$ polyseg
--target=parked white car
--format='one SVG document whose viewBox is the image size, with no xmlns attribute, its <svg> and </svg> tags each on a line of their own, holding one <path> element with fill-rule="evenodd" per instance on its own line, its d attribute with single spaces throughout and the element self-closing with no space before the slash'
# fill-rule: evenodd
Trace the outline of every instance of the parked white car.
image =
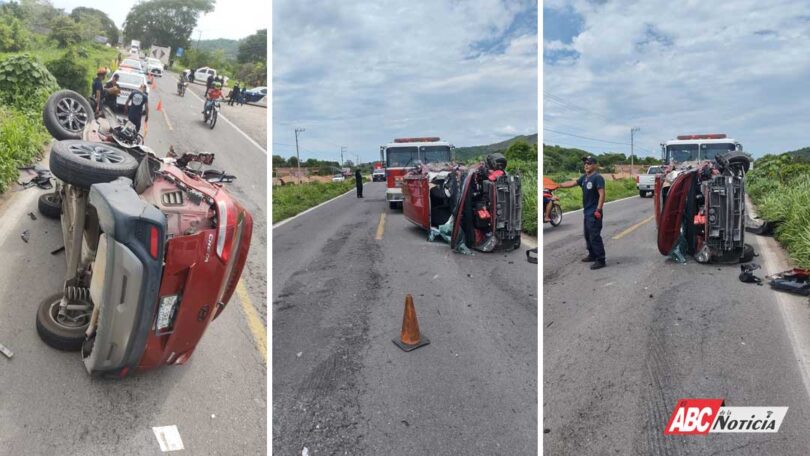
<svg viewBox="0 0 810 456">
<path fill-rule="evenodd" d="M 332 177 L 332 182 L 341 182 L 345 181 L 345 177 L 341 174 L 337 174 Z"/>
<path fill-rule="evenodd" d="M 146 85 L 146 93 L 149 94 L 149 85 L 145 75 L 139 73 L 124 71 L 117 71 L 112 75 L 119 74 L 119 79 L 118 84 L 121 90 L 121 91 L 116 100 L 118 105 L 121 106 L 125 105 L 128 98 L 131 92 L 140 88 L 141 84 Z"/>
<path fill-rule="evenodd" d="M 162 77 L 163 68 L 163 64 L 160 60 L 153 58 L 147 58 L 147 70 L 148 74 L 151 74 L 155 76 Z"/>
</svg>

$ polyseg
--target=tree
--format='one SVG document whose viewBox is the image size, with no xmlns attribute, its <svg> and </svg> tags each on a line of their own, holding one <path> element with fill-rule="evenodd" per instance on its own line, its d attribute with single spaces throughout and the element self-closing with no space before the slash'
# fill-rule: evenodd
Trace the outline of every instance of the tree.
<svg viewBox="0 0 810 456">
<path fill-rule="evenodd" d="M 532 149 L 529 144 L 521 140 L 518 140 L 511 144 L 506 151 L 505 156 L 507 160 L 537 161 L 537 151 Z"/>
<path fill-rule="evenodd" d="M 21 0 L 19 4 L 22 12 L 24 22 L 32 28 L 38 33 L 47 33 L 45 30 L 52 26 L 52 22 L 56 19 L 64 16 L 63 10 L 54 7 L 50 0 Z"/>
<path fill-rule="evenodd" d="M 142 48 L 147 49 L 154 44 L 171 47 L 173 57 L 178 47 L 187 48 L 189 47 L 191 33 L 196 26 L 200 14 L 208 13 L 214 10 L 215 0 L 149 0 L 137 4 L 130 10 L 125 21 L 123 32 L 126 40 L 136 39 L 141 41 Z"/>
<path fill-rule="evenodd" d="M 298 165 L 298 160 L 295 156 L 291 156 L 287 161 L 287 165 L 290 167 L 297 167 Z"/>
<path fill-rule="evenodd" d="M 259 62 L 266 63 L 267 55 L 267 29 L 262 29 L 242 40 L 239 46 L 237 61 L 240 63 L 257 63 Z"/>
<path fill-rule="evenodd" d="M 113 21 L 104 12 L 97 9 L 84 7 L 77 7 L 72 10 L 70 15 L 77 23 L 86 25 L 93 24 L 97 24 L 98 28 L 101 33 L 96 33 L 101 35 L 106 36 L 111 44 L 117 43 L 119 38 L 119 30 Z"/>
<path fill-rule="evenodd" d="M 272 155 L 272 166 L 273 168 L 284 167 L 286 166 L 286 161 L 282 156 L 276 155 Z"/>
<path fill-rule="evenodd" d="M 51 22 L 51 32 L 49 37 L 57 42 L 61 48 L 64 48 L 80 42 L 82 39 L 81 30 L 74 20 L 67 16 L 62 16 L 55 19 Z"/>
<path fill-rule="evenodd" d="M 29 42 L 29 33 L 23 25 L 22 21 L 10 13 L 4 13 L 0 15 L 0 52 L 17 52 L 25 49 Z"/>
</svg>

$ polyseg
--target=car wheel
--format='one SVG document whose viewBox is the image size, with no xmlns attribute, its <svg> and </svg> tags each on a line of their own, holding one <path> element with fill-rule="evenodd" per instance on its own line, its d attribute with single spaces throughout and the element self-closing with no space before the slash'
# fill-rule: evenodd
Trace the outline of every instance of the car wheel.
<svg viewBox="0 0 810 456">
<path fill-rule="evenodd" d="M 752 245 L 746 243 L 744 246 L 743 252 L 741 257 L 740 260 L 741 263 L 747 263 L 753 261 L 754 257 L 754 250 Z"/>
<path fill-rule="evenodd" d="M 39 213 L 47 218 L 58 219 L 61 217 L 61 197 L 55 192 L 50 193 L 46 193 L 39 196 L 38 205 L 38 209 Z"/>
<path fill-rule="evenodd" d="M 137 160 L 127 152 L 107 144 L 73 140 L 55 142 L 51 148 L 50 161 L 50 168 L 52 173 L 64 182 L 82 188 L 89 188 L 92 184 L 110 182 L 120 177 L 133 178 L 138 166 Z"/>
<path fill-rule="evenodd" d="M 43 110 L 43 121 L 48 131 L 56 140 L 81 139 L 83 130 L 86 125 L 94 120 L 94 111 L 91 105 L 82 95 L 70 90 L 64 90 L 53 93 L 48 99 Z"/>
<path fill-rule="evenodd" d="M 60 292 L 48 297 L 40 303 L 36 317 L 36 328 L 41 339 L 48 345 L 59 350 L 72 351 L 79 351 L 85 338 L 85 333 L 90 321 L 91 312 L 74 311 L 73 315 L 68 315 L 66 319 L 58 316 L 59 306 L 64 293 Z"/>
<path fill-rule="evenodd" d="M 646 192 L 642 190 L 640 190 L 639 193 L 640 197 L 642 198 L 646 197 Z"/>
</svg>

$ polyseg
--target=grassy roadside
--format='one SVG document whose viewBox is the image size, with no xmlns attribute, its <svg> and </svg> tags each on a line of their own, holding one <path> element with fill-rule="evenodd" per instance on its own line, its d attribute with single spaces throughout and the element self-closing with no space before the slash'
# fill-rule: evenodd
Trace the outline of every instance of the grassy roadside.
<svg viewBox="0 0 810 456">
<path fill-rule="evenodd" d="M 796 161 L 786 153 L 778 156 L 766 156 L 756 161 L 754 168 L 746 177 L 746 191 L 757 206 L 759 217 L 778 224 L 773 235 L 785 249 L 799 268 L 810 268 L 810 163 Z"/>
<path fill-rule="evenodd" d="M 272 222 L 276 223 L 293 216 L 319 204 L 342 194 L 355 187 L 354 179 L 347 179 L 346 181 L 325 183 L 316 182 L 294 185 L 274 186 L 272 190 Z"/>
<path fill-rule="evenodd" d="M 635 179 L 622 179 L 618 180 L 605 180 L 606 192 L 606 202 L 617 200 L 631 196 L 638 195 Z M 575 187 L 566 189 L 557 189 L 554 194 L 560 198 L 560 206 L 564 212 L 580 209 L 582 208 L 582 192 L 580 188 Z M 554 181 L 559 182 L 564 181 L 556 175 Z"/>
</svg>

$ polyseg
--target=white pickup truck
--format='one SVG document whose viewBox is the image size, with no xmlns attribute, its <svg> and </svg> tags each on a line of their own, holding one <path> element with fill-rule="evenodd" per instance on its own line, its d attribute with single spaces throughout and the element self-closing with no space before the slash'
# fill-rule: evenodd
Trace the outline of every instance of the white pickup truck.
<svg viewBox="0 0 810 456">
<path fill-rule="evenodd" d="M 655 175 L 664 173 L 661 166 L 650 166 L 648 169 L 646 174 L 636 175 L 637 187 L 640 197 L 645 197 L 648 193 L 652 196 L 655 186 Z"/>
</svg>

